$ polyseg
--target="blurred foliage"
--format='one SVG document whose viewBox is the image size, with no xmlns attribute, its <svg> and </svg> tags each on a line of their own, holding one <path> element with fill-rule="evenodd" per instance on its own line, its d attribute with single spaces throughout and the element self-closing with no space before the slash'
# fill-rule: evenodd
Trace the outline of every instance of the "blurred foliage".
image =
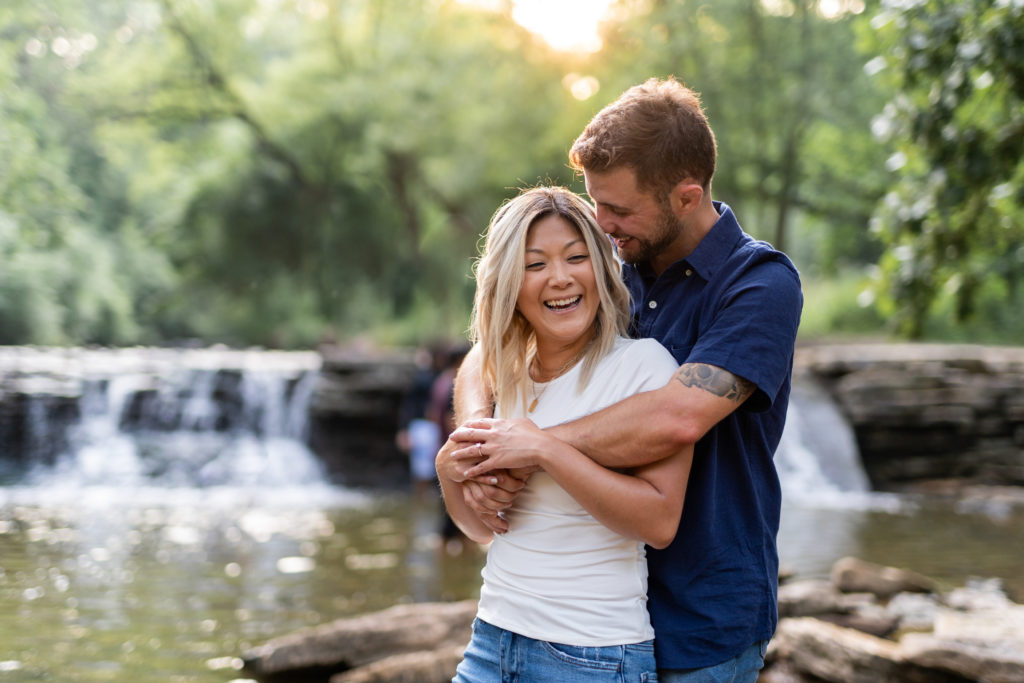
<svg viewBox="0 0 1024 683">
<path fill-rule="evenodd" d="M 827 277 L 803 275 L 802 281 L 805 297 L 805 305 L 802 313 L 799 332 L 802 339 L 811 340 L 840 336 L 863 337 L 885 337 L 886 323 L 876 307 L 868 305 L 873 281 L 871 274 L 861 269 L 850 268 Z"/>
<path fill-rule="evenodd" d="M 964 72 L 946 118 L 916 122 L 925 111 L 940 116 L 928 97 L 948 75 L 936 17 L 955 14 L 946 3 L 906 2 L 878 7 L 854 1 L 782 0 L 618 0 L 603 27 L 604 49 L 594 54 L 558 52 L 513 21 L 508 1 L 492 10 L 453 0 L 106 0 L 7 0 L 0 13 L 0 343 L 105 344 L 200 342 L 296 347 L 366 335 L 383 342 L 408 343 L 463 333 L 472 295 L 470 261 L 494 208 L 521 187 L 549 181 L 584 189 L 567 167 L 566 151 L 589 117 L 627 87 L 652 76 L 675 75 L 701 93 L 721 148 L 713 195 L 734 206 L 746 230 L 787 250 L 811 282 L 832 278 L 838 285 L 826 324 L 839 330 L 870 326 L 883 319 L 863 294 L 863 272 L 881 259 L 885 274 L 912 272 L 887 306 L 923 301 L 920 282 L 939 289 L 954 262 L 935 259 L 950 247 L 931 233 L 957 235 L 975 275 L 1016 273 L 1009 244 L 1019 237 L 1021 174 L 1003 133 L 1020 101 L 1007 69 L 1021 70 L 1019 3 L 979 3 L 957 20 L 950 55 Z M 892 180 L 885 163 L 897 150 L 908 159 L 872 234 L 866 226 Z M 928 210 L 915 234 L 900 216 L 929 196 Z M 951 125 L 960 127 L 945 153 L 927 146 Z M 863 65 L 881 53 L 886 68 L 872 80 Z M 889 147 L 872 136 L 872 118 L 889 127 Z M 978 285 L 961 272 L 959 286 L 965 293 Z M 931 170 L 951 165 L 939 187 Z M 1017 286 L 986 288 L 989 298 Z"/>
<path fill-rule="evenodd" d="M 940 307 L 948 317 L 946 336 L 954 333 L 957 324 L 979 314 L 978 325 L 985 327 L 998 320 L 990 309 L 994 295 L 1012 319 L 1021 319 L 1021 278 L 1024 273 L 1024 3 L 1007 0 L 972 0 L 961 2 L 891 0 L 872 21 L 873 37 L 882 55 L 869 65 L 895 94 L 873 124 L 880 136 L 895 146 L 886 166 L 898 177 L 873 225 L 889 247 L 881 261 L 888 292 L 883 309 L 895 315 L 903 333 L 916 339 L 935 332 L 929 314 L 940 309 L 936 302 L 947 301 Z"/>
</svg>

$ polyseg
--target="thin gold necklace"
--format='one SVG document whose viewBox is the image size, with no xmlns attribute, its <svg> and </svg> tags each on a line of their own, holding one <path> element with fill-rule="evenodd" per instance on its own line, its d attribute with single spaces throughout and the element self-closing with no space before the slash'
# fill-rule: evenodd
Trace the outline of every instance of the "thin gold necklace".
<svg viewBox="0 0 1024 683">
<path fill-rule="evenodd" d="M 539 400 L 551 382 L 561 376 L 581 359 L 589 348 L 590 344 L 588 343 L 575 355 L 571 359 L 561 366 L 557 372 L 546 381 L 542 383 L 543 385 L 539 392 L 536 389 L 536 385 L 541 382 L 534 381 L 534 396 L 527 410 L 528 413 L 532 413 L 538 406 Z M 535 356 L 531 361 L 531 367 L 535 367 L 537 370 L 536 374 L 540 376 L 543 369 Z"/>
</svg>

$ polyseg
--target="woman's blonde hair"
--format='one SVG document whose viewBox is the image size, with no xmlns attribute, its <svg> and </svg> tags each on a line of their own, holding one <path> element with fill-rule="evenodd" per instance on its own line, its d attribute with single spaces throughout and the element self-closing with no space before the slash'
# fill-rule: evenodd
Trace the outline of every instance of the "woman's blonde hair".
<svg viewBox="0 0 1024 683">
<path fill-rule="evenodd" d="M 584 353 L 579 389 L 585 386 L 596 364 L 612 347 L 617 336 L 625 335 L 629 317 L 629 293 L 620 278 L 620 267 L 609 240 L 596 221 L 593 208 L 576 194 L 562 187 L 539 187 L 526 190 L 500 207 L 491 219 L 482 252 L 475 266 L 477 286 L 470 337 L 481 345 L 483 380 L 491 389 L 497 404 L 505 407 L 506 414 L 517 398 L 525 406 L 529 378 L 528 369 L 536 352 L 535 331 L 515 306 L 524 279 L 526 239 L 530 228 L 541 219 L 553 215 L 563 218 L 576 228 L 584 239 L 595 275 L 599 300 L 593 339 Z"/>
</svg>

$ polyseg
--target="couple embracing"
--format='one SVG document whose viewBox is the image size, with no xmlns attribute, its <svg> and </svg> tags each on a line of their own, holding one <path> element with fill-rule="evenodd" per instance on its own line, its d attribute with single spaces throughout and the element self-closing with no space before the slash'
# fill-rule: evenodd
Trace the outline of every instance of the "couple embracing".
<svg viewBox="0 0 1024 683">
<path fill-rule="evenodd" d="M 459 372 L 455 409 L 461 424 L 438 454 L 436 464 L 448 513 L 469 537 L 489 547 L 473 636 L 454 680 L 459 683 L 572 681 L 755 682 L 777 620 L 778 531 L 781 493 L 772 457 L 781 435 L 789 397 L 794 344 L 802 303 L 798 273 L 785 255 L 743 233 L 730 207 L 710 198 L 717 146 L 696 94 L 675 80 L 651 80 L 628 90 L 594 117 L 569 151 L 572 164 L 583 176 L 594 207 L 564 188 L 533 188 L 504 204 L 493 216 L 479 263 L 473 322 L 474 346 Z"/>
</svg>

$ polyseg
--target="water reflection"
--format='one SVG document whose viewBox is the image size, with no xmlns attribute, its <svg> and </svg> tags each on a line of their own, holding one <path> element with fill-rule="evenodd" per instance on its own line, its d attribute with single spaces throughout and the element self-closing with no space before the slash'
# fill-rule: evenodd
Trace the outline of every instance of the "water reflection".
<svg viewBox="0 0 1024 683">
<path fill-rule="evenodd" d="M 191 680 L 227 680 L 236 675 L 237 655 L 271 637 L 340 617 L 412 600 L 457 600 L 476 596 L 481 555 L 473 551 L 454 557 L 444 552 L 438 531 L 440 520 L 437 501 L 412 504 L 404 499 L 354 496 L 347 507 L 312 509 L 274 506 L 233 508 L 192 506 L 161 507 L 53 508 L 11 504 L 0 508 L 0 662 L 5 662 L 5 680 L 31 680 L 74 671 L 75 680 L 150 680 L 186 675 Z"/>
<path fill-rule="evenodd" d="M 406 602 L 475 598 L 484 554 L 474 547 L 450 554 L 442 537 L 439 501 L 403 497 L 339 493 L 331 506 L 276 504 L 270 495 L 259 505 L 244 497 L 231 506 L 215 496 L 204 503 L 184 495 L 180 504 L 139 505 L 137 500 L 98 504 L 52 506 L 10 501 L 0 506 L 0 663 L 6 680 L 34 680 L 72 673 L 75 680 L 149 680 L 182 677 L 197 681 L 225 681 L 237 677 L 238 655 L 267 639 L 336 618 Z M 1024 596 L 1024 545 L 1019 542 L 1024 515 L 1019 507 L 1001 517 L 958 511 L 953 504 L 916 502 L 897 510 L 786 505 L 780 535 L 780 560 L 803 576 L 824 576 L 838 556 L 851 555 L 921 571 L 949 587 L 963 584 L 968 576 L 1002 576 L 1012 596 Z"/>
</svg>

